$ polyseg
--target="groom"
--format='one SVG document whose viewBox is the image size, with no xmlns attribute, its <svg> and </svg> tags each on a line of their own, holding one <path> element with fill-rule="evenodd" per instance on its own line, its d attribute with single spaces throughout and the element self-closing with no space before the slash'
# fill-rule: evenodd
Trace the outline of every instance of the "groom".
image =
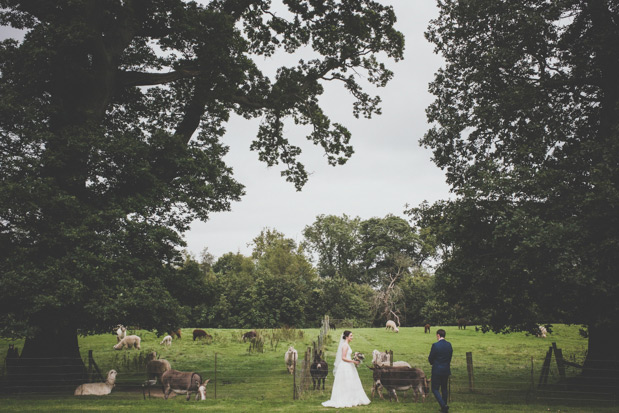
<svg viewBox="0 0 619 413">
<path fill-rule="evenodd" d="M 441 412 L 447 413 L 449 409 L 447 405 L 448 395 L 448 379 L 450 375 L 450 364 L 452 357 L 453 350 L 451 344 L 445 340 L 445 330 L 439 329 L 436 334 L 437 342 L 433 344 L 428 359 L 432 367 L 431 389 L 441 408 Z M 439 387 L 441 391 L 439 393 Z"/>
</svg>

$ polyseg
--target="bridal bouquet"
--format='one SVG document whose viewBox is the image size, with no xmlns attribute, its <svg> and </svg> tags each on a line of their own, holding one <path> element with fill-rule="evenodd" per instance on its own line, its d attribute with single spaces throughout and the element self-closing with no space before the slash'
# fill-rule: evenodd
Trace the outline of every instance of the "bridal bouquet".
<svg viewBox="0 0 619 413">
<path fill-rule="evenodd" d="M 359 352 L 355 352 L 353 356 L 353 360 L 358 361 L 361 363 L 362 363 L 365 358 L 364 354 Z M 355 365 L 356 368 L 359 365 Z"/>
</svg>

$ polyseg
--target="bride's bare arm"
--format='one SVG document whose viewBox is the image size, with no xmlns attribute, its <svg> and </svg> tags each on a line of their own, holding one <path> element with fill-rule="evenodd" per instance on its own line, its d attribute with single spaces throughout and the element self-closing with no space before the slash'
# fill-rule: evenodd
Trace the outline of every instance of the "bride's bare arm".
<svg viewBox="0 0 619 413">
<path fill-rule="evenodd" d="M 348 359 L 347 360 L 346 355 L 347 353 L 349 348 L 348 344 L 344 344 L 346 345 L 342 346 L 342 358 L 341 356 L 342 361 L 348 362 L 356 364 L 359 364 L 359 362 L 354 360 Z"/>
<path fill-rule="evenodd" d="M 349 348 L 348 344 L 346 344 L 342 346 L 342 353 L 341 357 L 342 361 L 349 362 L 353 361 L 346 358 L 346 356 Z"/>
</svg>

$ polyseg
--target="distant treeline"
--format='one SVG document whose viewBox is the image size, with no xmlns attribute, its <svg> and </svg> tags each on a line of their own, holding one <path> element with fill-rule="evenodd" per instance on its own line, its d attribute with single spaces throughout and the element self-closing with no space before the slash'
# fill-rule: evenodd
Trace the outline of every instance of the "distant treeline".
<svg viewBox="0 0 619 413">
<path fill-rule="evenodd" d="M 454 323 L 457 318 L 454 308 L 449 307 L 434 286 L 434 277 L 423 265 L 425 248 L 415 230 L 402 218 L 391 216 L 364 221 L 344 217 L 319 216 L 314 224 L 305 228 L 305 238 L 299 245 L 276 230 L 265 229 L 253 241 L 253 251 L 251 257 L 237 253 L 228 253 L 216 259 L 205 250 L 200 258 L 187 256 L 184 263 L 166 280 L 166 288 L 185 310 L 187 325 L 217 328 L 271 328 L 284 326 L 305 327 L 317 326 L 324 315 L 328 314 L 333 319 L 348 319 L 356 326 L 382 326 L 387 319 L 399 319 L 401 326 Z"/>
</svg>

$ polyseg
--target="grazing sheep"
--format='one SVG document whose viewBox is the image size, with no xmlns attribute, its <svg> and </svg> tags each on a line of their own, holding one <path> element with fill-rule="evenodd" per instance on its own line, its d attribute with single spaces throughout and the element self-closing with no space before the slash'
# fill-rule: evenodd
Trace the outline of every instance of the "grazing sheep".
<svg viewBox="0 0 619 413">
<path fill-rule="evenodd" d="M 203 339 L 212 340 L 212 336 L 210 335 L 205 331 L 201 329 L 196 329 L 194 330 L 193 331 L 193 338 L 194 342 L 196 339 Z"/>
<path fill-rule="evenodd" d="M 206 386 L 210 379 L 202 382 L 202 378 L 198 373 L 192 372 L 183 372 L 171 369 L 164 372 L 161 379 L 164 389 L 164 398 L 167 400 L 171 392 L 173 391 L 178 394 L 187 394 L 187 401 L 190 401 L 191 392 L 196 392 L 196 401 L 200 396 L 200 400 L 206 400 Z"/>
<path fill-rule="evenodd" d="M 171 346 L 172 342 L 172 338 L 170 335 L 166 335 L 160 343 L 160 345 L 164 345 L 168 347 Z"/>
<path fill-rule="evenodd" d="M 285 363 L 288 370 L 290 374 L 294 374 L 295 365 L 298 358 L 298 355 L 297 350 L 295 350 L 293 346 L 290 346 L 288 350 L 285 354 Z"/>
<path fill-rule="evenodd" d="M 314 358 L 313 362 L 310 367 L 310 373 L 312 378 L 313 386 L 314 391 L 317 386 L 320 390 L 320 384 L 322 380 L 322 389 L 325 390 L 325 381 L 328 374 L 328 366 L 327 362 L 323 359 L 322 355 L 323 355 L 322 351 L 314 352 Z"/>
<path fill-rule="evenodd" d="M 391 330 L 397 333 L 400 331 L 393 320 L 388 320 L 386 323 L 386 328 L 387 330 Z"/>
<path fill-rule="evenodd" d="M 424 335 L 425 333 L 429 333 L 431 332 L 430 330 L 430 326 L 431 328 L 430 324 L 426 324 L 424 327 Z"/>
<path fill-rule="evenodd" d="M 137 350 L 141 350 L 140 343 L 141 343 L 141 339 L 139 336 L 135 335 L 129 335 L 131 336 L 127 336 L 115 345 L 114 344 L 113 349 L 120 350 L 126 347 L 127 348 L 136 348 Z"/>
<path fill-rule="evenodd" d="M 537 337 L 546 338 L 547 333 L 547 329 L 543 326 L 540 325 L 539 328 L 539 333 L 537 333 Z"/>
<path fill-rule="evenodd" d="M 90 395 L 106 395 L 110 393 L 115 385 L 115 382 L 117 374 L 116 370 L 110 370 L 107 375 L 106 381 L 97 383 L 87 383 L 79 385 L 76 389 L 74 393 L 75 396 Z"/>
<path fill-rule="evenodd" d="M 242 337 L 244 343 L 245 342 L 249 339 L 250 340 L 256 337 L 257 336 L 257 332 L 254 330 L 244 333 Z"/>
<path fill-rule="evenodd" d="M 461 318 L 457 320 L 458 325 L 458 329 L 466 329 L 467 323 L 468 325 L 468 320 L 464 318 Z"/>
<path fill-rule="evenodd" d="M 122 339 L 126 337 L 126 327 L 120 324 L 119 323 L 118 328 L 116 331 L 117 337 L 117 343 L 121 341 Z"/>
</svg>

